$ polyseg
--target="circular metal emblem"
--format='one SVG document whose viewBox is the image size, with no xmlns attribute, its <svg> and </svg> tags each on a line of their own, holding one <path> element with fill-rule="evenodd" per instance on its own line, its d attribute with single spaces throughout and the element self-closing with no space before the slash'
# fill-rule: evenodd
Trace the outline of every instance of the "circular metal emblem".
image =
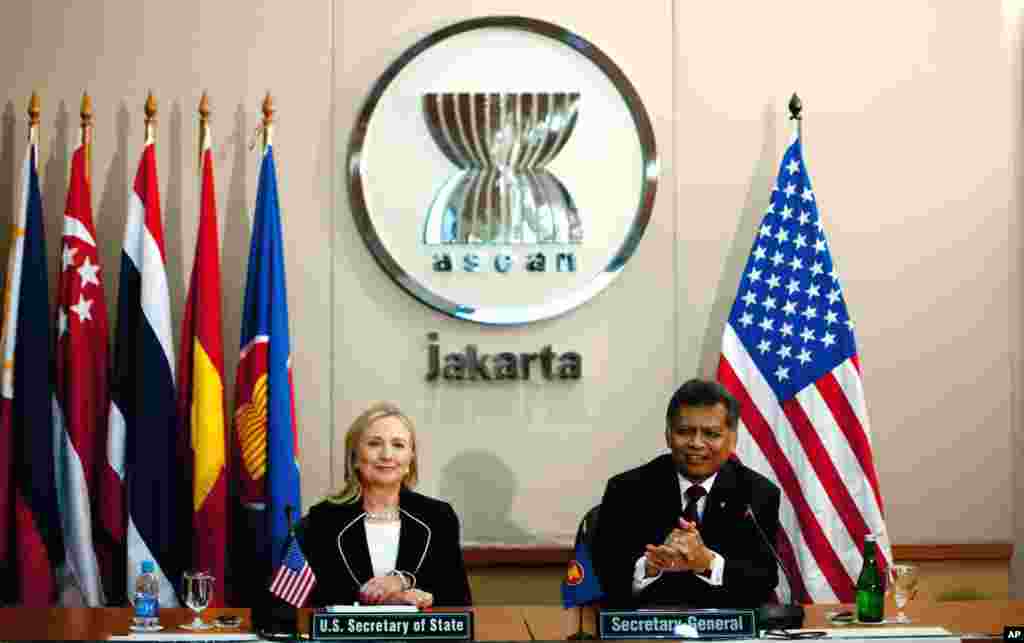
<svg viewBox="0 0 1024 643">
<path fill-rule="evenodd" d="M 349 197 L 356 224 L 374 258 L 399 285 L 422 302 L 454 317 L 490 324 L 519 324 L 554 317 L 582 304 L 606 287 L 621 271 L 637 247 L 651 215 L 658 177 L 656 147 L 650 120 L 634 87 L 612 60 L 588 41 L 556 25 L 524 17 L 488 17 L 461 22 L 429 35 L 402 54 L 379 78 L 361 111 L 349 146 Z"/>
</svg>

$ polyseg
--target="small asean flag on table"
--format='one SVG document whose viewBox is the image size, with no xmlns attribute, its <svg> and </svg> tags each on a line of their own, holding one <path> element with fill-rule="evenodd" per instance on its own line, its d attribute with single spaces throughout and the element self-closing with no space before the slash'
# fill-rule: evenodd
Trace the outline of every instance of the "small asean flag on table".
<svg viewBox="0 0 1024 643">
<path fill-rule="evenodd" d="M 569 562 L 566 576 L 561 588 L 564 608 L 568 608 L 589 604 L 603 597 L 603 593 L 592 563 L 589 548 L 586 544 L 581 542 L 576 546 L 574 559 Z"/>
</svg>

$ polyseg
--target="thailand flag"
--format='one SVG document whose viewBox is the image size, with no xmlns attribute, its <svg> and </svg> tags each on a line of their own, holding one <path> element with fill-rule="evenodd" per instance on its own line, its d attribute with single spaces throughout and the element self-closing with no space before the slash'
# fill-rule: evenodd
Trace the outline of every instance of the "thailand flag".
<svg viewBox="0 0 1024 643">
<path fill-rule="evenodd" d="M 108 450 L 111 468 L 126 486 L 128 513 L 126 534 L 126 590 L 131 591 L 143 561 L 152 559 L 160 585 L 161 606 L 178 606 L 173 584 L 183 571 L 181 540 L 180 465 L 177 459 L 177 428 L 174 366 L 168 284 L 165 269 L 165 255 L 154 142 L 148 135 L 129 202 L 121 265 Z"/>
</svg>

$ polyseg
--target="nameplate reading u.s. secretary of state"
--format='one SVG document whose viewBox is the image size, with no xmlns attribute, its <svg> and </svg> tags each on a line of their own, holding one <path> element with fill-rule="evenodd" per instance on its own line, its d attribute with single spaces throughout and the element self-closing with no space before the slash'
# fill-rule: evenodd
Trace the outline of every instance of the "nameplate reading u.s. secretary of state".
<svg viewBox="0 0 1024 643">
<path fill-rule="evenodd" d="M 393 640 L 397 638 L 412 640 L 473 640 L 472 612 L 387 612 L 342 614 L 326 612 L 317 612 L 311 615 L 310 635 L 313 640 Z"/>
</svg>

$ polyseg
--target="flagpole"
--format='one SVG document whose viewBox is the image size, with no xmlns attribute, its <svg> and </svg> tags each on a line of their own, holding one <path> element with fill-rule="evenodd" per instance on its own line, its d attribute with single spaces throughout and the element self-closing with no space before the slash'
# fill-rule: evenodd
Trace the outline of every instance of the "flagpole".
<svg viewBox="0 0 1024 643">
<path fill-rule="evenodd" d="M 210 110 L 208 94 L 204 89 L 198 109 L 200 120 L 198 150 L 198 173 L 199 171 L 200 181 L 203 173 L 203 160 L 204 148 L 209 132 L 209 120 Z"/>
<path fill-rule="evenodd" d="M 92 109 L 91 99 L 87 92 L 83 92 L 80 110 L 81 124 L 81 144 L 84 150 L 85 172 L 85 179 L 87 184 L 91 184 L 91 150 L 92 138 L 91 134 L 93 114 Z"/>
<path fill-rule="evenodd" d="M 789 102 L 790 120 L 796 120 L 796 128 L 797 138 L 802 141 L 802 102 L 798 95 L 794 92 Z"/>
<path fill-rule="evenodd" d="M 149 91 L 147 99 L 144 107 L 145 119 L 145 145 L 149 145 L 155 143 L 155 134 L 157 107 L 157 103 L 153 95 L 152 91 Z"/>
<path fill-rule="evenodd" d="M 262 109 L 264 116 L 262 123 L 262 151 L 265 155 L 267 149 L 272 143 L 273 116 L 274 112 L 273 101 L 270 92 L 268 91 L 262 105 Z"/>
</svg>

